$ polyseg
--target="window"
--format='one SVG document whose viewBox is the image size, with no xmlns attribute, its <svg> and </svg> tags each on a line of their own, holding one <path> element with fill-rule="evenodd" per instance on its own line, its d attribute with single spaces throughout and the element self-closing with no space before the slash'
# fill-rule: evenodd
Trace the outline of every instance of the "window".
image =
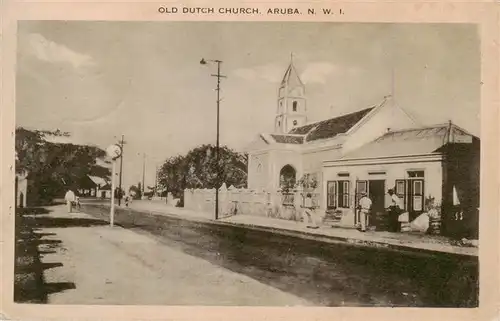
<svg viewBox="0 0 500 321">
<path fill-rule="evenodd" d="M 424 181 L 422 180 L 413 180 L 412 182 L 413 186 L 412 191 L 412 207 L 411 209 L 416 212 L 420 212 L 423 211 L 423 197 Z"/>
<path fill-rule="evenodd" d="M 327 209 L 342 208 L 349 208 L 349 201 L 350 181 L 327 181 Z"/>
<path fill-rule="evenodd" d="M 298 124 L 297 120 L 294 120 L 293 123 L 294 127 L 295 126 Z"/>
<path fill-rule="evenodd" d="M 403 206 L 403 210 L 406 210 L 407 206 L 406 201 L 406 181 L 404 180 L 396 180 L 395 191 L 394 191 L 401 201 L 401 206 Z"/>
<path fill-rule="evenodd" d="M 326 196 L 327 202 L 326 207 L 329 209 L 338 208 L 336 207 L 345 208 L 349 208 L 349 197 L 350 181 L 328 181 L 327 184 L 327 198 Z"/>
<path fill-rule="evenodd" d="M 375 172 L 370 172 L 367 174 L 372 175 L 384 175 L 387 173 L 384 171 L 373 171 Z"/>
<path fill-rule="evenodd" d="M 409 211 L 414 214 L 416 213 L 418 214 L 424 211 L 424 192 L 425 188 L 424 173 L 423 171 L 408 171 L 408 179 L 400 179 L 396 180 L 395 189 L 395 194 L 400 198 L 403 209 Z"/>
<path fill-rule="evenodd" d="M 338 200 L 339 207 L 344 208 L 349 208 L 349 181 L 339 181 L 339 202 Z"/>
<path fill-rule="evenodd" d="M 327 184 L 327 207 L 328 209 L 332 209 L 337 208 L 337 182 L 335 181 L 328 181 Z"/>
<path fill-rule="evenodd" d="M 294 113 L 295 112 L 297 111 L 297 101 L 293 101 L 292 109 Z"/>
<path fill-rule="evenodd" d="M 424 176 L 424 171 L 422 170 L 419 170 L 415 171 L 408 171 L 408 177 L 411 178 L 423 178 Z"/>
</svg>

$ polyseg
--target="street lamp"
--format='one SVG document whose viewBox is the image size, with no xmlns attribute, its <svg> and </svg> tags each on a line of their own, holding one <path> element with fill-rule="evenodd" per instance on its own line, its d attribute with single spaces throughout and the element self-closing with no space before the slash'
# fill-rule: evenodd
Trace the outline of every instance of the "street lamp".
<svg viewBox="0 0 500 321">
<path fill-rule="evenodd" d="M 216 146 L 216 162 L 217 182 L 215 188 L 215 219 L 217 220 L 219 216 L 219 206 L 218 202 L 219 196 L 220 171 L 219 160 L 219 127 L 220 120 L 219 122 L 220 99 L 220 82 L 221 78 L 226 78 L 226 76 L 220 74 L 220 66 L 222 62 L 221 60 L 206 60 L 202 58 L 199 64 L 205 65 L 209 62 L 216 63 L 217 65 L 217 74 L 212 74 L 210 75 L 217 78 L 217 86 L 216 90 L 217 94 L 216 102 L 217 108 L 217 123 Z"/>
</svg>

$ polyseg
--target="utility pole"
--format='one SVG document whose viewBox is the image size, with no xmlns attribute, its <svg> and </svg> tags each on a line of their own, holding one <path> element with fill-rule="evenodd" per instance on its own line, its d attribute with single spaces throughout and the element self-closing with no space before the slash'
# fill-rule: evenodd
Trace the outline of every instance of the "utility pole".
<svg viewBox="0 0 500 321">
<path fill-rule="evenodd" d="M 220 177 L 221 171 L 219 161 L 219 134 L 220 122 L 219 118 L 220 110 L 220 82 L 221 78 L 226 78 L 226 76 L 220 74 L 220 66 L 222 62 L 221 60 L 207 60 L 211 62 L 217 63 L 217 74 L 212 74 L 210 75 L 217 78 L 217 88 L 216 86 L 217 98 L 216 102 L 217 104 L 217 119 L 216 126 L 217 124 L 216 141 L 216 164 L 217 182 L 215 188 L 215 219 L 217 220 L 219 216 L 219 191 Z M 207 64 L 207 62 L 204 58 L 200 62 L 200 64 Z"/>
<path fill-rule="evenodd" d="M 144 197 L 145 183 L 145 163 L 146 155 L 147 154 L 143 153 L 143 164 L 142 181 L 142 194 Z"/>
<path fill-rule="evenodd" d="M 124 139 L 124 135 L 121 136 L 121 141 L 119 142 L 119 146 L 121 147 L 120 166 L 119 185 L 119 190 L 120 194 L 118 200 L 118 204 L 120 207 L 121 203 L 121 199 L 123 195 L 121 195 L 122 187 L 122 181 L 123 163 L 123 151 L 125 142 Z"/>
<path fill-rule="evenodd" d="M 157 191 L 158 189 L 158 165 L 156 165 L 155 168 L 155 176 L 154 191 L 154 195 L 156 198 L 158 191 Z"/>
</svg>

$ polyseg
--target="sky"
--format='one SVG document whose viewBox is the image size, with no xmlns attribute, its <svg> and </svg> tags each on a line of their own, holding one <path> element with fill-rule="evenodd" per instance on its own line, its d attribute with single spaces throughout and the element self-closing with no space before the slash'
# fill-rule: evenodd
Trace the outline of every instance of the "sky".
<svg viewBox="0 0 500 321">
<path fill-rule="evenodd" d="M 16 95 L 16 124 L 26 128 L 69 131 L 74 143 L 97 145 L 106 148 L 124 134 L 126 143 L 124 151 L 124 187 L 142 180 L 142 166 L 145 153 L 146 185 L 153 185 L 156 166 L 169 157 L 182 154 L 201 144 L 214 144 L 216 136 L 216 79 L 210 75 L 216 73 L 216 65 L 200 65 L 201 58 L 222 60 L 221 72 L 228 77 L 221 82 L 220 143 L 240 151 L 260 133 L 273 131 L 278 86 L 293 54 L 294 64 L 306 86 L 308 122 L 317 121 L 369 107 L 381 102 L 384 96 L 392 94 L 396 103 L 423 125 L 451 121 L 479 136 L 480 129 L 480 47 L 478 31 L 473 25 L 453 24 L 395 24 L 291 22 L 103 22 L 81 21 L 23 21 L 18 24 L 18 41 Z"/>
</svg>

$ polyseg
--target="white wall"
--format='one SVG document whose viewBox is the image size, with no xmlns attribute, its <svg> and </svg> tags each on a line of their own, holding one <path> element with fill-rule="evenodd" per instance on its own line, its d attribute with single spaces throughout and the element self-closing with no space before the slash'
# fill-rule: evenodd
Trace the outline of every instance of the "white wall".
<svg viewBox="0 0 500 321">
<path fill-rule="evenodd" d="M 343 145 L 343 155 L 362 146 L 363 145 L 372 141 L 386 133 L 389 127 L 392 131 L 410 128 L 417 126 L 411 118 L 399 108 L 395 106 L 390 101 L 380 107 L 362 123 L 360 123 L 358 127 L 352 129 Z"/>
<path fill-rule="evenodd" d="M 385 192 L 389 189 L 394 187 L 396 179 L 406 179 L 408 170 L 424 170 L 424 199 L 430 195 L 435 197 L 435 201 L 440 203 L 442 199 L 442 183 L 443 177 L 441 161 L 432 161 L 426 162 L 422 161 L 420 162 L 407 162 L 399 163 L 389 162 L 385 164 L 355 165 L 329 166 L 323 168 L 323 191 L 322 200 L 320 205 L 321 209 L 326 210 L 326 197 L 327 181 L 341 180 L 348 180 L 345 177 L 340 178 L 336 175 L 340 172 L 349 173 L 350 187 L 350 209 L 342 209 L 345 217 L 343 220 L 349 224 L 354 224 L 354 218 L 355 196 L 354 198 L 356 180 L 372 180 L 381 179 L 385 180 Z M 385 196 L 385 207 L 389 206 L 390 202 L 390 198 L 386 192 Z M 381 172 L 383 171 L 387 172 L 383 175 L 370 175 L 369 172 Z"/>
<path fill-rule="evenodd" d="M 270 179 L 271 171 L 269 161 L 269 152 L 259 152 L 255 153 L 249 154 L 248 171 L 248 188 L 252 189 L 263 188 L 268 188 L 270 184 Z M 258 169 L 260 164 L 260 170 Z"/>
</svg>

